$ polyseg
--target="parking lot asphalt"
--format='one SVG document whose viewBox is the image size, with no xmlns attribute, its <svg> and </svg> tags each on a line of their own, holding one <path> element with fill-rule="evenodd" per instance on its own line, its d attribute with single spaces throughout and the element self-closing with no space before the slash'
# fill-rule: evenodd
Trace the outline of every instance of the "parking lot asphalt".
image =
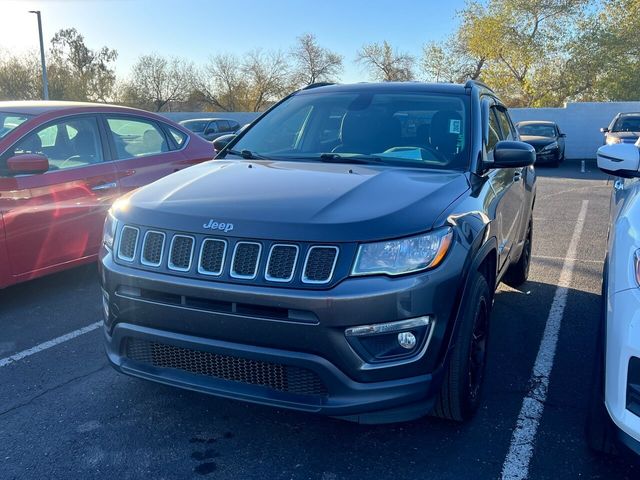
<svg viewBox="0 0 640 480">
<path fill-rule="evenodd" d="M 248 478 L 271 479 L 492 479 L 501 478 L 508 455 L 520 437 L 514 435 L 524 398 L 531 392 L 531 375 L 564 265 L 573 266 L 566 292 L 566 305 L 557 320 L 561 322 L 545 400 L 527 464 L 529 479 L 638 479 L 640 469 L 623 459 L 596 456 L 587 449 L 584 433 L 599 314 L 602 265 L 606 243 L 610 183 L 590 161 L 582 174 L 580 162 L 567 161 L 559 169 L 539 168 L 538 194 L 534 216 L 534 255 L 529 281 L 517 290 L 501 285 L 495 298 L 483 405 L 475 418 L 463 426 L 428 417 L 406 424 L 367 426 L 321 417 L 226 400 L 155 384 L 117 374 L 107 365 L 98 328 L 71 338 L 58 338 L 101 320 L 99 289 L 95 264 L 0 291 L 0 360 L 0 407 L 0 479 L 43 478 Z M 572 238 L 576 241 L 574 256 L 566 261 Z M 584 208 L 584 223 L 580 232 L 576 224 Z"/>
</svg>

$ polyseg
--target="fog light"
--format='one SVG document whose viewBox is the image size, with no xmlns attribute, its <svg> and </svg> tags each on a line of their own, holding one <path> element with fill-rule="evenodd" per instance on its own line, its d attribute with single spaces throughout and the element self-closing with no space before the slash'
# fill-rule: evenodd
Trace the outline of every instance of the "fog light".
<svg viewBox="0 0 640 480">
<path fill-rule="evenodd" d="M 409 350 L 414 348 L 416 344 L 416 338 L 414 334 L 410 332 L 402 332 L 397 335 L 398 344 L 405 349 Z"/>
</svg>

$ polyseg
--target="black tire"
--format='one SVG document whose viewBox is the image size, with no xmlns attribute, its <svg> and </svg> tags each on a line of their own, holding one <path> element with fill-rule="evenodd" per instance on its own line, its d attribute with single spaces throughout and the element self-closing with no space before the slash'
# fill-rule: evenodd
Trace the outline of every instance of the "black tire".
<svg viewBox="0 0 640 480">
<path fill-rule="evenodd" d="M 604 328 L 604 305 L 603 307 L 602 320 L 598 329 L 596 353 L 596 357 L 592 377 L 592 382 L 588 408 L 586 431 L 587 444 L 592 451 L 607 455 L 614 455 L 617 453 L 616 442 L 616 429 L 606 409 L 604 401 L 605 396 L 604 381 L 605 377 Z M 603 289 L 602 302 L 605 303 L 604 282 L 603 283 Z"/>
<path fill-rule="evenodd" d="M 470 419 L 478 408 L 480 404 L 486 359 L 489 329 L 489 323 L 491 308 L 491 294 L 486 279 L 478 273 L 470 286 L 470 293 L 465 302 L 465 307 L 460 319 L 460 323 L 454 337 L 454 348 L 444 375 L 443 384 L 439 393 L 432 415 L 449 420 L 461 422 Z"/>
<path fill-rule="evenodd" d="M 503 282 L 511 287 L 516 288 L 523 284 L 527 279 L 529 274 L 531 259 L 531 255 L 533 236 L 533 220 L 530 218 L 522 252 L 517 262 L 509 267 L 503 278 Z"/>
</svg>

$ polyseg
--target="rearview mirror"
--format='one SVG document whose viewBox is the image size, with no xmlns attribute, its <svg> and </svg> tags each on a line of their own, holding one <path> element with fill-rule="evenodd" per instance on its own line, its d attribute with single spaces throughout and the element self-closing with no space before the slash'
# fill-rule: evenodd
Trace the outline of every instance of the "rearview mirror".
<svg viewBox="0 0 640 480">
<path fill-rule="evenodd" d="M 219 152 L 227 146 L 232 140 L 236 138 L 237 134 L 226 134 L 228 135 L 223 135 L 214 140 L 213 144 L 216 152 Z"/>
<path fill-rule="evenodd" d="M 640 150 L 635 145 L 629 144 L 613 144 L 600 147 L 597 152 L 597 163 L 599 168 L 604 172 L 618 177 L 629 178 L 640 177 Z"/>
<path fill-rule="evenodd" d="M 10 172 L 16 174 L 30 174 L 43 173 L 49 170 L 49 162 L 47 157 L 43 155 L 30 153 L 31 154 L 21 154 L 10 157 L 7 161 L 7 167 Z"/>
<path fill-rule="evenodd" d="M 499 141 L 494 148 L 493 161 L 487 165 L 491 168 L 512 168 L 523 167 L 531 165 L 535 162 L 536 155 L 534 147 L 527 143 L 516 141 Z"/>
</svg>

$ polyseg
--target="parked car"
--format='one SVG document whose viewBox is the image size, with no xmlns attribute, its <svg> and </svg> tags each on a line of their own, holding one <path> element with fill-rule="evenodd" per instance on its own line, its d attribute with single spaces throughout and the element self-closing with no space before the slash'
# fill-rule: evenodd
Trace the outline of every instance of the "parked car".
<svg viewBox="0 0 640 480">
<path fill-rule="evenodd" d="M 289 95 L 229 143 L 215 162 L 181 172 L 134 192 L 113 206 L 105 226 L 101 263 L 106 350 L 110 362 L 121 373 L 220 396 L 369 423 L 409 420 L 430 413 L 460 422 L 471 417 L 480 404 L 494 291 L 501 280 L 517 287 L 527 279 L 531 254 L 535 190 L 534 148 L 517 140 L 518 134 L 505 106 L 487 86 L 471 81 L 464 85 L 397 83 L 312 86 Z"/>
<path fill-rule="evenodd" d="M 211 158 L 211 145 L 180 126 L 161 117 L 135 109 L 98 104 L 55 102 L 0 102 L 0 253 L 0 288 L 95 260 L 98 254 L 105 215 L 113 200 L 122 194 L 189 166 Z"/>
<path fill-rule="evenodd" d="M 600 328 L 597 337 L 596 367 L 587 428 L 589 444 L 593 449 L 610 453 L 618 451 L 640 455 L 640 336 L 637 331 L 640 320 L 640 225 L 640 156 L 638 146 L 627 144 L 602 146 L 597 153 L 598 166 L 605 172 L 618 177 L 614 182 L 610 210 L 610 222 L 607 251 L 603 272 L 603 304 Z"/>
<path fill-rule="evenodd" d="M 523 121 L 516 124 L 518 130 L 522 141 L 528 143 L 534 147 L 536 151 L 536 164 L 550 164 L 556 167 L 565 160 L 565 142 L 566 134 L 561 132 L 559 127 L 555 122 L 547 121 Z"/>
<path fill-rule="evenodd" d="M 630 112 L 628 113 L 618 113 L 611 122 L 609 126 L 599 130 L 604 133 L 604 143 L 608 145 L 622 143 L 635 144 L 640 136 L 640 112 Z"/>
<path fill-rule="evenodd" d="M 212 141 L 223 135 L 234 133 L 238 131 L 241 128 L 239 123 L 234 120 L 218 118 L 207 118 L 205 119 L 193 119 L 181 121 L 180 124 L 208 141 Z"/>
</svg>

